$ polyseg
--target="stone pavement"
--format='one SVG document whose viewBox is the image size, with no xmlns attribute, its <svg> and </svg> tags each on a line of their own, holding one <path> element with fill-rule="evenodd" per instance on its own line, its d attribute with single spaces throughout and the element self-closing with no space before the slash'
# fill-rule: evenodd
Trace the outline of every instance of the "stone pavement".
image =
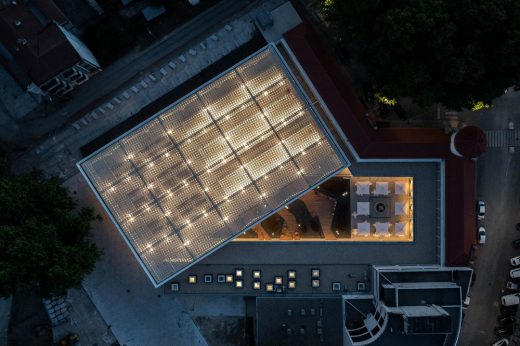
<svg viewBox="0 0 520 346">
<path fill-rule="evenodd" d="M 164 295 L 164 287 L 154 288 L 129 248 L 79 173 L 65 182 L 65 186 L 77 193 L 79 205 L 94 207 L 104 220 L 93 222 L 93 240 L 104 253 L 94 272 L 84 280 L 83 287 L 121 345 L 207 345 L 206 341 L 194 321 L 195 317 L 245 316 L 245 304 L 241 297 L 221 297 L 201 296 L 185 297 Z M 102 336 L 103 327 L 97 327 L 97 334 Z"/>
</svg>

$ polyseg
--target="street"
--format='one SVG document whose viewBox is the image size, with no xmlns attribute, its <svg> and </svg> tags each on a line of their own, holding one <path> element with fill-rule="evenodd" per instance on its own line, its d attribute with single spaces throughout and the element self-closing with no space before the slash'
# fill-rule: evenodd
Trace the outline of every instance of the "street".
<svg viewBox="0 0 520 346">
<path fill-rule="evenodd" d="M 520 221 L 520 148 L 516 147 L 516 153 L 510 154 L 507 147 L 488 147 L 485 155 L 477 161 L 477 197 L 486 201 L 486 217 L 479 225 L 486 227 L 487 235 L 487 243 L 480 247 L 474 268 L 477 274 L 475 285 L 470 289 L 471 302 L 466 314 L 458 345 L 490 345 L 498 339 L 494 334 L 494 329 L 497 325 L 497 318 L 500 313 L 500 296 L 507 293 L 504 288 L 508 278 L 510 268 L 509 259 L 514 256 L 520 255 L 520 249 L 513 248 L 512 241 L 520 238 L 520 232 L 515 231 L 515 224 Z M 520 93 L 510 91 L 495 102 L 493 108 L 474 113 L 465 113 L 461 115 L 461 120 L 469 124 L 475 124 L 486 130 L 505 130 L 509 121 L 514 121 L 516 129 L 520 126 Z"/>
</svg>

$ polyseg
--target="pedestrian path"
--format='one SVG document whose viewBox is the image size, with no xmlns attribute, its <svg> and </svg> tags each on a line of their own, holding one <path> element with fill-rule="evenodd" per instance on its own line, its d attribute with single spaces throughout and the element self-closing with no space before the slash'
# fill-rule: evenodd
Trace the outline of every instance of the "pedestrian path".
<svg viewBox="0 0 520 346">
<path fill-rule="evenodd" d="M 487 139 L 487 147 L 520 147 L 520 130 L 510 130 L 504 129 L 502 130 L 486 130 L 484 131 L 486 135 Z"/>
</svg>

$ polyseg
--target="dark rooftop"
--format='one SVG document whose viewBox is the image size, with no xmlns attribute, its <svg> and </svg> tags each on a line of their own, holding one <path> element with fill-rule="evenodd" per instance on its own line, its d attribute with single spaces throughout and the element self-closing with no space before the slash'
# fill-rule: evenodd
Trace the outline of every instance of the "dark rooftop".
<svg viewBox="0 0 520 346">
<path fill-rule="evenodd" d="M 80 56 L 69 42 L 62 31 L 56 23 L 62 23 L 66 21 L 65 17 L 52 1 L 31 1 L 26 4 L 18 2 L 14 4 L 11 2 L 0 4 L 0 44 L 4 49 L 4 55 L 0 55 L 0 60 L 8 69 L 13 63 L 38 85 L 43 83 L 70 67 L 80 60 Z"/>
<path fill-rule="evenodd" d="M 343 316 L 341 298 L 270 298 L 262 297 L 256 299 L 256 325 L 257 345 L 282 345 L 286 346 L 317 345 L 341 345 L 343 341 Z"/>
</svg>

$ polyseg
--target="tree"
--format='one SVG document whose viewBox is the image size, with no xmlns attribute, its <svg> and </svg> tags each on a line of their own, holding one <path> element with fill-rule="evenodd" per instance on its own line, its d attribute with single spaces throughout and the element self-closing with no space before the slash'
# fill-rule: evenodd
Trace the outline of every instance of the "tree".
<svg viewBox="0 0 520 346">
<path fill-rule="evenodd" d="M 0 297 L 6 297 L 18 292 L 22 292 L 36 288 L 42 296 L 62 295 L 70 288 L 79 286 L 84 276 L 93 271 L 96 262 L 100 256 L 100 251 L 89 240 L 90 222 L 96 219 L 92 209 L 77 209 L 75 203 L 68 194 L 68 190 L 60 185 L 61 181 L 55 177 L 47 179 L 38 170 L 31 173 L 17 176 L 0 175 Z"/>
<path fill-rule="evenodd" d="M 320 4 L 323 12 L 331 21 L 337 23 L 340 31 L 351 43 L 354 57 L 364 66 L 375 89 L 390 98 L 409 96 L 422 106 L 439 102 L 450 108 L 469 107 L 479 100 L 489 104 L 507 88 L 520 83 L 520 34 L 520 2 L 512 0 L 462 0 L 458 1 L 442 0 L 398 0 L 394 1 L 376 0 L 321 0 Z"/>
</svg>

